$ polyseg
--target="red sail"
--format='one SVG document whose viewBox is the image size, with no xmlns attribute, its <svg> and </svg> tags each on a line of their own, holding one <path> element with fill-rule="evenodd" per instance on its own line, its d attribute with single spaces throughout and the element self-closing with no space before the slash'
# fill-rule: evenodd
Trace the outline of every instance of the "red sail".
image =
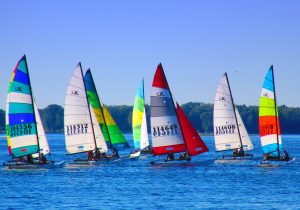
<svg viewBox="0 0 300 210">
<path fill-rule="evenodd" d="M 176 104 L 177 108 L 177 112 L 179 120 L 183 134 L 189 155 L 192 156 L 203 153 L 208 151 L 208 149 L 196 130 L 195 130 L 190 122 L 184 113 L 182 109 L 179 105 L 178 103 Z"/>
<path fill-rule="evenodd" d="M 162 155 L 167 154 L 171 152 L 173 153 L 182 152 L 186 151 L 186 147 L 182 133 L 181 134 L 180 124 L 177 118 L 176 110 L 174 104 L 171 93 L 169 89 L 168 83 L 161 64 L 159 64 L 156 71 L 153 82 L 152 87 L 152 92 L 150 102 L 151 118 L 150 116 L 153 153 L 155 155 Z"/>
</svg>

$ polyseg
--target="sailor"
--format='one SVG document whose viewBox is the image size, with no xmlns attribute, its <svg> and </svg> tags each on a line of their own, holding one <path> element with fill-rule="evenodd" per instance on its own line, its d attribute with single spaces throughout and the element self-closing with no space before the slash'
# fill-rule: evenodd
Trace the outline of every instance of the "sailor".
<svg viewBox="0 0 300 210">
<path fill-rule="evenodd" d="M 233 156 L 237 156 L 238 154 L 238 149 L 236 147 L 233 151 Z"/>
<path fill-rule="evenodd" d="M 244 151 L 243 147 L 240 147 L 238 151 L 238 155 L 240 156 L 244 156 Z"/>
<path fill-rule="evenodd" d="M 91 150 L 87 152 L 87 159 L 91 161 L 93 158 L 93 151 Z"/>
<path fill-rule="evenodd" d="M 47 160 L 43 153 L 41 153 L 40 156 L 40 163 L 45 164 L 47 163 Z"/>
<path fill-rule="evenodd" d="M 27 163 L 32 164 L 34 164 L 34 162 L 33 158 L 31 154 L 28 154 L 27 157 Z"/>
<path fill-rule="evenodd" d="M 288 154 L 286 151 L 287 150 L 284 150 L 282 160 L 286 160 L 286 161 L 290 159 L 289 155 Z"/>
<path fill-rule="evenodd" d="M 186 160 L 187 158 L 187 154 L 188 153 L 185 152 L 181 153 L 181 154 L 179 158 L 179 160 Z"/>
<path fill-rule="evenodd" d="M 112 152 L 112 157 L 116 157 L 119 158 L 119 154 L 117 149 L 115 148 L 113 148 L 112 150 L 113 154 Z"/>
<path fill-rule="evenodd" d="M 93 160 L 97 160 L 100 159 L 101 155 L 101 154 L 98 148 L 97 148 L 95 152 L 93 154 Z"/>
<path fill-rule="evenodd" d="M 175 155 L 171 152 L 169 152 L 167 160 L 171 161 L 175 159 L 174 156 Z"/>
</svg>

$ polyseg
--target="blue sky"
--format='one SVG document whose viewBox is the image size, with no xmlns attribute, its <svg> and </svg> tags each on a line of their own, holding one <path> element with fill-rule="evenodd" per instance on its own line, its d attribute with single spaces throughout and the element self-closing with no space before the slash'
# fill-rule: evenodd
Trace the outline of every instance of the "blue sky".
<svg viewBox="0 0 300 210">
<path fill-rule="evenodd" d="M 0 1 L 0 108 L 4 108 L 9 80 L 17 61 L 23 54 L 27 55 L 33 91 L 39 107 L 43 108 L 50 104 L 64 104 L 66 88 L 71 75 L 77 63 L 81 61 L 84 69 L 91 68 L 100 97 L 105 104 L 112 105 L 132 105 L 139 81 L 144 77 L 146 100 L 148 104 L 154 72 L 158 63 L 162 62 L 174 98 L 180 103 L 193 102 L 213 102 L 217 85 L 223 73 L 227 71 L 236 104 L 257 105 L 264 77 L 270 65 L 274 64 L 278 103 L 299 107 L 300 75 L 300 1 L 255 0 L 247 1 L 230 0 L 184 1 L 169 0 L 135 1 L 58 0 L 44 1 L 12 1 Z"/>
</svg>

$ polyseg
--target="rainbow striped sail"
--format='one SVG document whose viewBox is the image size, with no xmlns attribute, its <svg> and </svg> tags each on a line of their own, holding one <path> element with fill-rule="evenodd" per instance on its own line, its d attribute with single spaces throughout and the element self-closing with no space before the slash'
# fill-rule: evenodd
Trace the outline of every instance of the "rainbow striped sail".
<svg viewBox="0 0 300 210">
<path fill-rule="evenodd" d="M 95 84 L 93 79 L 92 74 L 90 69 L 89 68 L 85 74 L 84 79 L 84 80 L 88 97 L 88 100 L 89 102 L 92 106 L 98 122 L 105 140 L 107 146 L 110 147 L 111 147 L 111 143 L 110 138 L 105 121 L 103 114 L 103 110 L 101 104 L 100 99 L 97 92 Z"/>
<path fill-rule="evenodd" d="M 148 133 L 147 129 L 146 114 L 145 110 L 144 93 L 144 80 L 142 80 L 139 85 L 139 86 L 135 99 L 132 115 L 132 126 L 134 143 L 135 149 L 139 149 L 141 150 L 149 146 Z"/>
<path fill-rule="evenodd" d="M 39 145 L 38 141 L 36 120 L 33 100 L 30 80 L 27 63 L 25 55 L 19 60 L 13 72 L 10 82 L 8 90 L 6 113 L 6 129 L 8 145 L 9 153 L 14 157 L 19 157 L 39 152 Z"/>
<path fill-rule="evenodd" d="M 274 77 L 273 66 L 271 66 L 266 76 L 264 81 L 260 99 L 259 108 L 259 128 L 263 153 L 266 154 L 271 154 L 271 156 L 280 156 L 280 150 L 282 150 L 282 145 L 280 127 L 279 123 L 278 110 L 276 103 L 276 98 L 274 81 Z"/>
</svg>

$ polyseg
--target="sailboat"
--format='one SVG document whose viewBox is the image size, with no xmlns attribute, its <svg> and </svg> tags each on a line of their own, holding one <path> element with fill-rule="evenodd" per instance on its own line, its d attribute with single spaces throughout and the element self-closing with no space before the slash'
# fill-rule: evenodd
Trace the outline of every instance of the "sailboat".
<svg viewBox="0 0 300 210">
<path fill-rule="evenodd" d="M 33 97 L 29 73 L 26 57 L 25 54 L 18 62 L 13 72 L 10 82 L 8 90 L 6 113 L 6 129 L 9 153 L 12 157 L 12 159 L 3 164 L 10 169 L 28 169 L 49 168 L 54 167 L 54 161 L 48 161 L 45 156 L 50 154 L 50 150 L 38 109 Z"/>
<path fill-rule="evenodd" d="M 95 111 L 96 118 L 99 125 L 103 134 L 107 146 L 113 150 L 113 152 L 118 152 L 116 151 L 128 148 L 129 148 L 129 145 L 123 134 L 119 128 L 115 121 L 111 115 L 106 105 L 102 105 L 99 98 L 93 78 L 92 74 L 90 69 L 89 68 L 85 74 L 84 79 L 88 100 L 91 105 Z"/>
<path fill-rule="evenodd" d="M 96 161 L 98 161 L 102 154 L 107 152 L 108 148 L 105 142 L 103 134 L 97 121 L 97 118 L 95 113 L 96 111 L 89 102 L 83 75 L 81 64 L 79 63 L 76 67 L 73 73 L 69 82 L 66 94 L 64 114 L 64 130 L 66 145 L 66 149 L 68 154 L 72 154 L 87 153 L 87 158 L 78 158 L 74 160 L 74 164 L 92 164 Z"/>
<path fill-rule="evenodd" d="M 134 146 L 135 148 L 133 152 L 130 156 L 132 158 L 139 157 L 141 153 L 141 151 L 143 151 L 151 153 L 151 149 L 149 147 L 149 143 L 147 127 L 146 114 L 145 108 L 144 93 L 144 80 L 142 80 L 139 85 L 137 93 L 135 97 L 135 98 L 132 115 L 132 126 L 133 134 Z"/>
<path fill-rule="evenodd" d="M 284 163 L 293 161 L 295 158 L 288 157 L 286 151 L 282 152 L 283 148 L 282 147 L 282 142 L 277 104 L 276 97 L 275 86 L 274 73 L 273 66 L 271 66 L 267 73 L 264 81 L 260 98 L 259 109 L 259 129 L 262 148 L 264 154 L 263 159 L 261 163 L 276 163 L 282 162 Z"/>
<path fill-rule="evenodd" d="M 248 157 L 253 157 L 253 154 L 247 154 L 243 151 L 253 149 L 253 145 L 239 113 L 234 103 L 228 77 L 226 72 L 222 77 L 219 83 L 217 88 L 216 93 L 214 104 L 214 117 L 213 115 L 214 130 L 215 148 L 217 152 L 233 151 L 233 154 L 226 155 L 222 155 L 222 158 L 237 159 Z"/>
<path fill-rule="evenodd" d="M 166 162 L 178 160 L 190 161 L 192 156 L 203 153 L 208 151 L 208 149 L 197 132 L 193 127 L 179 105 L 175 109 L 173 98 L 168 83 L 161 64 L 159 64 L 155 74 L 152 86 L 152 91 L 150 103 L 151 113 L 151 131 L 154 156 L 168 155 L 167 159 L 163 160 Z M 180 158 L 176 159 L 174 157 L 174 153 L 182 153 Z M 155 164 L 154 160 L 151 164 Z"/>
</svg>

